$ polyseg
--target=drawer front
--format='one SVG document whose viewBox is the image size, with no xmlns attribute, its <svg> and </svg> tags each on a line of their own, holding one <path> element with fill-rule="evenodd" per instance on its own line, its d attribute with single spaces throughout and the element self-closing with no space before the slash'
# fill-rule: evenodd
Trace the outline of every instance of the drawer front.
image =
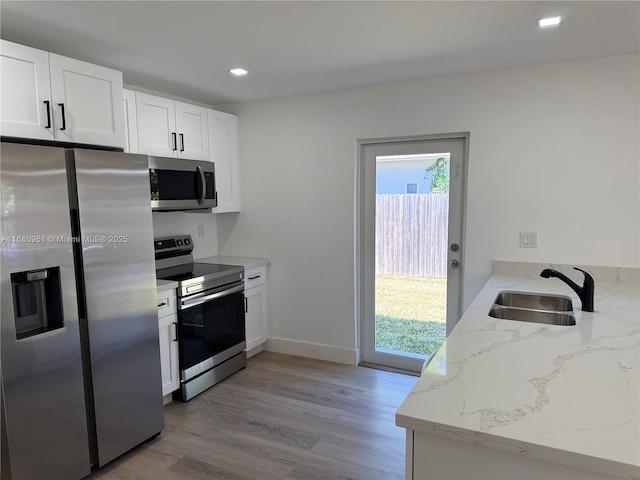
<svg viewBox="0 0 640 480">
<path fill-rule="evenodd" d="M 174 289 L 161 292 L 159 292 L 157 297 L 158 299 L 157 303 L 158 307 L 158 316 L 159 318 L 176 313 L 176 293 L 175 289 Z"/>
<path fill-rule="evenodd" d="M 267 272 L 267 265 L 245 270 L 245 289 L 247 289 L 265 284 L 266 280 Z"/>
</svg>

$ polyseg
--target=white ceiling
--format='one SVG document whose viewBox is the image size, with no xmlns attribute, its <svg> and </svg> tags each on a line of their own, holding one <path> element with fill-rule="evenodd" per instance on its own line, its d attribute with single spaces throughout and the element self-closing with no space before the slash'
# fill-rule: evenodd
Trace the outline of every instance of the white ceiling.
<svg viewBox="0 0 640 480">
<path fill-rule="evenodd" d="M 195 1 L 133 2 L 129 1 L 33 2 L 2 0 L 0 34 L 5 39 L 121 70 L 125 83 L 212 105 L 240 101 L 375 84 L 392 81 L 506 67 L 640 52 L 640 1 L 569 2 L 535 1 L 457 2 L 405 1 L 283 1 Z M 540 31 L 534 23 L 538 17 L 562 14 L 564 21 L 560 27 Z M 238 65 L 251 71 L 247 77 L 231 77 L 227 70 Z"/>
</svg>

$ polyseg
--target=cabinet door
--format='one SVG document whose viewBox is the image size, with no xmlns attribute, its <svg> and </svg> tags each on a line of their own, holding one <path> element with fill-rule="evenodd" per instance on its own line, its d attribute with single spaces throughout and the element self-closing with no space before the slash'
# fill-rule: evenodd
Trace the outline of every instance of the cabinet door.
<svg viewBox="0 0 640 480">
<path fill-rule="evenodd" d="M 49 58 L 53 112 L 55 121 L 55 139 L 61 141 L 123 148 L 125 144 L 122 73 L 111 69 L 50 53 Z"/>
<path fill-rule="evenodd" d="M 171 157 L 177 157 L 177 137 L 175 117 L 175 101 L 138 92 L 136 92 L 136 109 L 138 125 L 138 139 L 139 153 L 156 156 Z"/>
<path fill-rule="evenodd" d="M 178 136 L 178 157 L 180 158 L 209 161 L 208 128 L 207 109 L 199 106 L 180 102 L 175 102 L 176 122 L 176 129 Z"/>
<path fill-rule="evenodd" d="M 162 389 L 163 396 L 175 391 L 179 388 L 178 344 L 177 339 L 177 319 L 176 314 L 172 314 L 159 318 L 159 336 L 161 367 Z"/>
<path fill-rule="evenodd" d="M 248 351 L 262 344 L 266 341 L 268 336 L 267 331 L 267 309 L 266 286 L 262 285 L 245 290 L 246 306 L 245 320 L 247 351 Z"/>
<path fill-rule="evenodd" d="M 137 122 L 135 92 L 130 90 L 125 89 L 123 92 L 124 118 L 125 118 L 125 146 L 124 148 L 126 153 L 138 153 L 138 145 Z"/>
<path fill-rule="evenodd" d="M 54 134 L 52 113 L 50 109 L 51 93 L 49 74 L 49 54 L 43 51 L 6 41 L 0 39 L 0 71 L 1 77 L 0 86 L 0 135 L 7 136 L 50 140 L 54 140 Z"/>
<path fill-rule="evenodd" d="M 237 146 L 237 116 L 212 110 L 208 111 L 210 161 L 215 162 L 216 185 L 218 206 L 214 209 L 214 213 L 239 212 L 241 208 L 241 202 L 238 153 Z"/>
</svg>

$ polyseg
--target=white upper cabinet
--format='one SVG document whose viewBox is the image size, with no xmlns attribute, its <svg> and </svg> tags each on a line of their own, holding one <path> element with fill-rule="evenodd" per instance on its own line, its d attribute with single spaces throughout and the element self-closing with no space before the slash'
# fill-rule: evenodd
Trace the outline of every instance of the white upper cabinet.
<svg viewBox="0 0 640 480">
<path fill-rule="evenodd" d="M 56 140 L 119 147 L 125 147 L 125 133 L 123 107 L 123 84 L 121 72 L 54 54 L 49 54 L 53 111 L 56 124 Z"/>
<path fill-rule="evenodd" d="M 2 48 L 1 58 L 2 86 L 1 134 L 5 136 L 51 140 L 107 146 L 122 148 L 125 144 L 125 131 L 123 105 L 123 85 L 121 72 L 2 40 L 0 44 Z"/>
<path fill-rule="evenodd" d="M 214 213 L 239 212 L 241 208 L 241 198 L 239 172 L 237 125 L 237 116 L 213 110 L 208 110 L 210 160 L 215 163 L 215 174 L 218 206 L 213 209 Z"/>
<path fill-rule="evenodd" d="M 54 140 L 54 133 L 51 116 L 51 93 L 49 75 L 49 54 L 43 51 L 2 40 L 0 44 L 1 48 L 0 56 L 1 88 L 0 132 L 2 136 L 22 137 L 47 140 Z"/>
<path fill-rule="evenodd" d="M 199 106 L 188 104 L 152 95 L 136 92 L 137 125 L 139 153 L 157 156 L 182 158 L 198 160 L 209 160 L 209 153 L 207 129 L 207 109 Z"/>
<path fill-rule="evenodd" d="M 175 101 L 176 124 L 176 128 L 178 135 L 178 157 L 183 158 L 201 160 L 210 160 L 208 133 L 208 121 L 207 108 Z"/>
<path fill-rule="evenodd" d="M 142 93 L 136 91 L 136 103 L 138 126 L 137 125 L 138 137 L 139 153 L 156 156 L 169 157 L 173 157 L 177 156 L 177 143 L 175 123 L 175 101 Z"/>
</svg>

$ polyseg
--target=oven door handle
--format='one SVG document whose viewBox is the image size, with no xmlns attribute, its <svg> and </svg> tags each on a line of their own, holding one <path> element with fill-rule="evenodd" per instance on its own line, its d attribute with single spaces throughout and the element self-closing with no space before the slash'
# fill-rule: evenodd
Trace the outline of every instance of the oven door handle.
<svg viewBox="0 0 640 480">
<path fill-rule="evenodd" d="M 180 309 L 184 309 L 199 305 L 208 301 L 223 297 L 235 293 L 244 291 L 244 283 L 235 287 L 228 289 L 224 289 L 220 291 L 210 294 L 204 294 L 197 296 L 181 300 Z"/>
</svg>

